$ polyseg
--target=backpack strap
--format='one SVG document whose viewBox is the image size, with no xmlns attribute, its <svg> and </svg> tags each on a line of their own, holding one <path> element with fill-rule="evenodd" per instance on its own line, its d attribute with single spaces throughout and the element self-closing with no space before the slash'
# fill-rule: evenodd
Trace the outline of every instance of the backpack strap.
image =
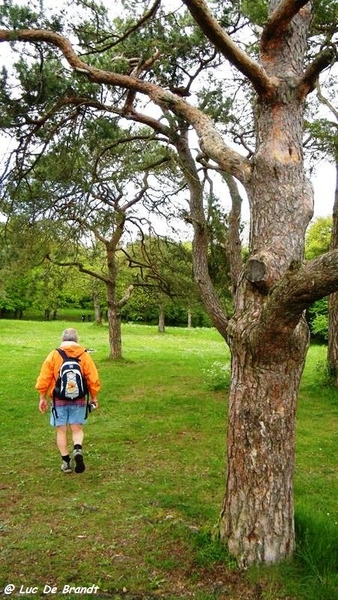
<svg viewBox="0 0 338 600">
<path fill-rule="evenodd" d="M 67 354 L 64 350 L 60 348 L 56 348 L 56 351 L 60 354 L 63 359 L 63 360 L 67 360 L 69 358 Z"/>
<path fill-rule="evenodd" d="M 55 391 L 55 386 L 54 388 L 52 397 L 53 403 L 52 412 L 53 412 L 55 417 L 57 418 L 58 415 L 57 414 L 55 403 L 55 396 L 56 398 Z M 64 361 L 67 360 L 68 356 L 65 351 L 60 348 L 56 348 L 55 350 L 57 351 Z"/>
</svg>

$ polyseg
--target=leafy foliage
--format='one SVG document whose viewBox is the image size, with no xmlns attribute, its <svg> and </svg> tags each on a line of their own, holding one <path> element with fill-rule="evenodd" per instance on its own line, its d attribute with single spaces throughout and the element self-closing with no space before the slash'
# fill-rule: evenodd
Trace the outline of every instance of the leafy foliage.
<svg viewBox="0 0 338 600">
<path fill-rule="evenodd" d="M 329 250 L 332 226 L 332 217 L 318 217 L 311 225 L 308 230 L 306 238 L 306 258 L 310 260 L 311 259 L 321 255 Z M 309 308 L 308 313 L 309 323 L 312 334 L 320 340 L 326 342 L 328 338 L 328 298 L 324 298 L 317 301 Z"/>
<path fill-rule="evenodd" d="M 329 251 L 332 227 L 332 216 L 326 217 L 318 217 L 309 227 L 306 236 L 306 258 L 309 260 Z"/>
</svg>

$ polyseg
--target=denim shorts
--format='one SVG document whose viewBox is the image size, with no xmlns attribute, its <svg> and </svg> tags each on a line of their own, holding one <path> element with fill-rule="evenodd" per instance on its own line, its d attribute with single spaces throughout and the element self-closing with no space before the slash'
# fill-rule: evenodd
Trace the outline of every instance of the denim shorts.
<svg viewBox="0 0 338 600">
<path fill-rule="evenodd" d="M 74 405 L 70 403 L 67 405 L 61 406 L 57 406 L 56 409 L 52 409 L 50 419 L 50 424 L 53 426 L 60 426 L 70 424 L 79 424 L 83 425 L 86 420 L 86 406 Z"/>
</svg>

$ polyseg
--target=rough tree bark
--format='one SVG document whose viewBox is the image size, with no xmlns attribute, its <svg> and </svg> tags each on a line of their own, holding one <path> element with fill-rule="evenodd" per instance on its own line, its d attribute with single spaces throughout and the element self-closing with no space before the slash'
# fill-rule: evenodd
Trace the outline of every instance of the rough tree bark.
<svg viewBox="0 0 338 600">
<path fill-rule="evenodd" d="M 122 336 L 120 310 L 129 301 L 134 288 L 133 284 L 128 287 L 124 296 L 118 300 L 116 288 L 117 286 L 117 260 L 116 255 L 117 245 L 123 231 L 123 223 L 121 222 L 119 227 L 117 227 L 114 235 L 111 240 L 105 240 L 108 272 L 106 280 L 108 315 L 108 328 L 110 353 L 109 358 L 114 359 L 118 359 L 122 358 Z"/>
<path fill-rule="evenodd" d="M 251 176 L 246 186 L 252 210 L 252 223 L 250 235 L 251 254 L 241 285 L 237 288 L 235 316 L 229 325 L 228 338 L 232 356 L 232 382 L 229 402 L 227 490 L 222 514 L 221 533 L 229 541 L 229 549 L 244 562 L 274 562 L 291 554 L 294 548 L 293 485 L 296 401 L 309 338 L 307 326 L 299 313 L 299 322 L 289 327 L 285 325 L 285 315 L 281 312 L 275 314 L 275 324 L 267 331 L 262 315 L 269 300 L 269 291 L 294 264 L 299 264 L 303 258 L 305 232 L 312 215 L 312 192 L 305 179 L 302 155 L 302 124 L 303 98 L 298 91 L 297 80 L 301 74 L 310 11 L 304 9 L 289 26 L 285 37 L 264 41 L 261 48 L 261 64 L 269 74 L 280 81 L 272 102 L 263 97 L 258 98 L 256 115 L 257 141 Z M 289 55 L 289 43 L 295 51 Z"/>
</svg>

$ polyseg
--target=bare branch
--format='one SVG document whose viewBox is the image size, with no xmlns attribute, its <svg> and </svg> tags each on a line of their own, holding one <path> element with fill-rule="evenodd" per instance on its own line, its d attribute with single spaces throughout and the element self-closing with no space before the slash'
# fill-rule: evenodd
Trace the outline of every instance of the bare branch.
<svg viewBox="0 0 338 600">
<path fill-rule="evenodd" d="M 149 186 L 148 181 L 148 172 L 146 172 L 144 176 L 144 181 L 143 186 L 135 195 L 131 200 L 127 202 L 121 207 L 121 211 L 125 213 L 126 211 L 141 200 L 146 193 L 148 189 Z"/>
<path fill-rule="evenodd" d="M 110 282 L 109 278 L 105 277 L 97 272 L 87 268 L 83 266 L 83 264 L 79 262 L 74 261 L 66 262 L 60 262 L 53 259 L 51 257 L 48 253 L 45 258 L 51 262 L 53 264 L 64 267 L 68 266 L 72 266 L 77 268 L 79 271 L 89 275 L 95 278 L 100 280 L 106 284 Z"/>
<path fill-rule="evenodd" d="M 338 122 L 338 111 L 332 104 L 322 93 L 321 88 L 319 84 L 319 82 L 317 82 L 316 86 L 318 99 L 329 108 L 329 109 L 335 117 Z"/>
<path fill-rule="evenodd" d="M 161 0 L 155 0 L 154 4 L 149 10 L 144 13 L 144 15 L 121 36 L 118 39 L 102 48 L 102 46 L 97 52 L 105 51 L 119 44 L 123 41 L 127 39 L 130 35 L 142 27 L 146 21 L 150 19 L 155 14 L 161 3 Z"/>
<path fill-rule="evenodd" d="M 209 274 L 207 257 L 208 255 L 208 237 L 207 226 L 203 206 L 203 190 L 197 172 L 195 163 L 192 157 L 188 142 L 187 137 L 182 135 L 177 145 L 179 155 L 189 188 L 190 198 L 189 202 L 190 206 L 190 217 L 194 230 L 193 253 L 193 261 L 194 277 L 198 286 L 202 299 L 212 321 L 215 326 L 221 334 L 226 340 L 228 323 L 228 316 L 217 295 Z"/>
<path fill-rule="evenodd" d="M 301 81 L 298 86 L 301 93 L 302 97 L 304 97 L 308 94 L 315 89 L 320 73 L 330 66 L 338 60 L 338 55 L 337 48 L 333 45 L 329 46 L 331 47 L 326 48 L 316 56 L 312 63 L 308 66 Z"/>
<path fill-rule="evenodd" d="M 246 53 L 239 48 L 238 46 L 222 28 L 213 16 L 204 0 L 182 0 L 206 36 L 214 45 L 220 53 L 243 74 L 249 79 L 256 91 L 260 96 L 269 97 L 273 95 L 278 84 L 276 80 L 268 76 L 264 69 Z"/>
<path fill-rule="evenodd" d="M 233 295 L 237 288 L 239 277 L 243 267 L 242 254 L 242 246 L 240 238 L 241 214 L 241 210 L 242 200 L 236 180 L 231 175 L 223 174 L 224 177 L 229 189 L 232 204 L 229 216 L 229 231 L 227 249 L 229 255 L 230 273 L 231 276 Z"/>
<path fill-rule="evenodd" d="M 136 285 L 133 284 L 129 285 L 126 291 L 124 296 L 117 302 L 117 306 L 118 308 L 122 308 L 129 300 L 131 296 L 135 286 Z"/>
</svg>

